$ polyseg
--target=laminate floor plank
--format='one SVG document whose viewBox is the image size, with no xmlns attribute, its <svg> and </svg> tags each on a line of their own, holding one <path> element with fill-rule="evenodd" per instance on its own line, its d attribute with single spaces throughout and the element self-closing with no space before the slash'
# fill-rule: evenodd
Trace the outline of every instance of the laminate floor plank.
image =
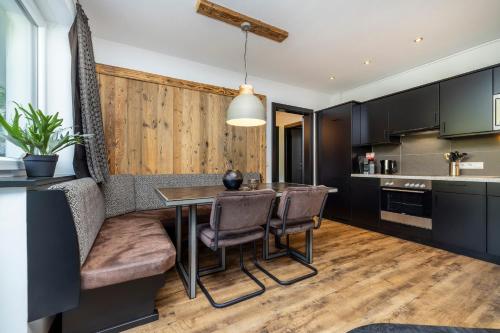
<svg viewBox="0 0 500 333">
<path fill-rule="evenodd" d="M 157 297 L 157 305 L 161 320 L 130 330 L 134 333 L 180 332 L 260 332 L 264 333 L 287 332 L 346 332 L 353 328 L 372 323 L 392 323 L 492 328 L 500 328 L 500 266 L 415 243 L 335 222 L 325 221 L 320 229 L 314 232 L 314 266 L 318 268 L 319 274 L 312 278 L 287 287 L 280 286 L 254 267 L 250 259 L 251 247 L 246 248 L 245 262 L 247 267 L 266 287 L 266 292 L 261 296 L 225 309 L 213 309 L 199 288 L 195 300 L 189 300 L 175 270 L 167 272 L 167 281 Z M 256 289 L 255 285 L 238 268 L 238 249 L 228 249 L 227 272 L 202 278 L 211 293 L 220 301 Z M 262 264 L 284 279 L 307 272 L 295 262 L 286 258 L 280 258 Z M 202 266 L 214 261 L 211 252 L 200 245 Z M 291 246 L 303 249 L 304 236 L 295 236 L 291 238 Z"/>
</svg>

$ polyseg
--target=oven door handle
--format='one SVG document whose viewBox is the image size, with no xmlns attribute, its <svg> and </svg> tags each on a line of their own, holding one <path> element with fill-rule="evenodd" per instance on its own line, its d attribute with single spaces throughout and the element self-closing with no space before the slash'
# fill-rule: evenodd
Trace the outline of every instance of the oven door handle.
<svg viewBox="0 0 500 333">
<path fill-rule="evenodd" d="M 394 188 L 380 188 L 384 191 L 402 192 L 407 193 L 413 193 L 422 194 L 426 193 L 425 191 L 415 190 L 398 189 Z"/>
</svg>

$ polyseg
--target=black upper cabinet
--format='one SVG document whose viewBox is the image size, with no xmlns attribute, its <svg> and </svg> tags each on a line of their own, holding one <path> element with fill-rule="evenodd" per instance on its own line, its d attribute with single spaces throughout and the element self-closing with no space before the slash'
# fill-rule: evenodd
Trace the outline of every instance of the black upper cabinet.
<svg viewBox="0 0 500 333">
<path fill-rule="evenodd" d="M 388 129 L 388 115 L 393 106 L 393 100 L 388 97 L 370 101 L 363 104 L 364 108 L 362 110 L 365 122 L 364 129 L 362 125 L 362 133 L 364 130 L 362 144 L 376 144 L 387 143 L 389 142 Z"/>
<path fill-rule="evenodd" d="M 389 128 L 392 133 L 402 133 L 425 129 L 431 129 L 439 126 L 439 84 L 431 85 L 411 90 L 389 97 L 388 98 L 392 100 L 389 112 Z"/>
<path fill-rule="evenodd" d="M 491 132 L 493 128 L 492 118 L 493 70 L 489 69 L 440 82 L 440 132 L 441 136 L 455 136 L 486 132 Z"/>
<path fill-rule="evenodd" d="M 500 94 L 500 67 L 498 67 L 494 69 L 494 94 Z"/>
</svg>

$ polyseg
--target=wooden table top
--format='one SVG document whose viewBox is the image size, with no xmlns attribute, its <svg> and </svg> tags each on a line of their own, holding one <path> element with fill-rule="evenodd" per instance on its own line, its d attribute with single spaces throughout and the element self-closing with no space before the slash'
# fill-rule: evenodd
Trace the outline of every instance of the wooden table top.
<svg viewBox="0 0 500 333">
<path fill-rule="evenodd" d="M 160 188 L 156 189 L 158 193 L 167 206 L 172 206 L 196 204 L 211 203 L 217 194 L 223 191 L 227 191 L 223 185 L 219 185 L 215 186 L 200 186 L 182 187 Z M 294 183 L 260 183 L 258 189 L 272 189 L 277 192 L 277 196 L 281 196 L 281 194 L 286 188 L 290 187 L 311 186 L 311 185 L 298 184 Z M 250 190 L 245 184 L 238 190 L 241 191 Z M 331 193 L 338 191 L 334 188 L 330 188 Z"/>
</svg>

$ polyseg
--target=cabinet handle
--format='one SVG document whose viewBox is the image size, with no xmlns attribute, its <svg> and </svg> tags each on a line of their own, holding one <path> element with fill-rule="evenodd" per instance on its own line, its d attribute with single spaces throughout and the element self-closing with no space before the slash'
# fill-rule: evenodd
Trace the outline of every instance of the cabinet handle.
<svg viewBox="0 0 500 333">
<path fill-rule="evenodd" d="M 446 133 L 446 122 L 442 122 L 443 133 Z"/>
</svg>

